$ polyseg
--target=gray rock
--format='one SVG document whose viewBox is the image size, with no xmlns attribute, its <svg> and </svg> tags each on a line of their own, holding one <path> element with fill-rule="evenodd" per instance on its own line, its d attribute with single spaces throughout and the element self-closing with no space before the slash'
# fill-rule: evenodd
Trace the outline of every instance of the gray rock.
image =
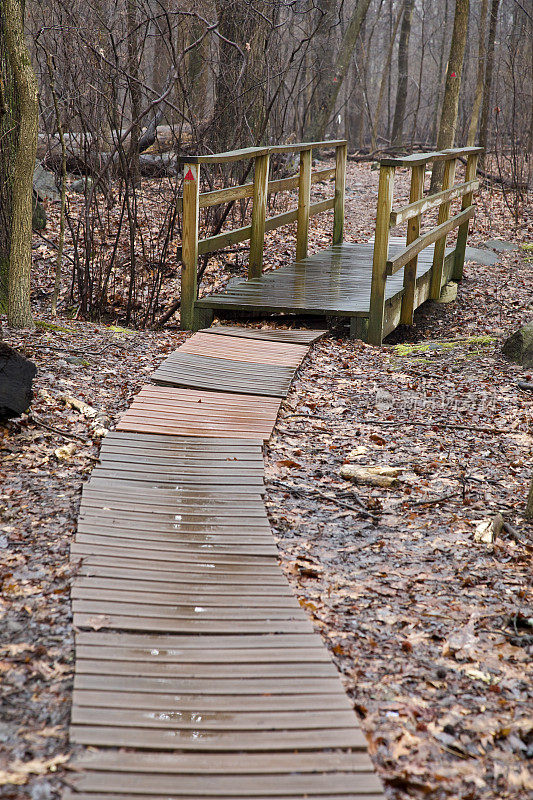
<svg viewBox="0 0 533 800">
<path fill-rule="evenodd" d="M 510 251 L 517 249 L 517 244 L 496 239 L 492 239 L 483 243 L 483 247 L 489 248 L 497 252 L 501 252 Z"/>
<path fill-rule="evenodd" d="M 60 199 L 60 194 L 57 187 L 55 174 L 44 169 L 41 162 L 37 161 L 35 166 L 33 178 L 33 185 L 35 193 L 41 201 L 46 199 L 56 201 Z"/>
<path fill-rule="evenodd" d="M 495 252 L 492 250 L 467 246 L 465 253 L 465 260 L 474 262 L 482 265 L 491 266 L 499 263 L 499 259 Z"/>
<path fill-rule="evenodd" d="M 80 194 L 84 194 L 91 189 L 93 183 L 91 178 L 87 177 L 75 181 L 70 184 L 70 189 L 74 192 Z"/>
<path fill-rule="evenodd" d="M 508 338 L 504 343 L 502 350 L 502 354 L 511 361 L 529 369 L 533 368 L 533 320 L 532 320 Z"/>
</svg>

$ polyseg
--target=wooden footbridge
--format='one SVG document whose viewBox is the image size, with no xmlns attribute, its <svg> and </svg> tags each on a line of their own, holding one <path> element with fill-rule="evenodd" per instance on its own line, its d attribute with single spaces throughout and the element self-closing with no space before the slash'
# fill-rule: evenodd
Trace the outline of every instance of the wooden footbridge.
<svg viewBox="0 0 533 800">
<path fill-rule="evenodd" d="M 427 299 L 438 300 L 442 288 L 449 280 L 462 280 L 469 221 L 474 214 L 473 196 L 479 185 L 476 175 L 480 147 L 470 147 L 418 154 L 404 158 L 380 160 L 380 168 L 375 240 L 373 244 L 343 243 L 347 146 L 345 141 L 323 142 L 249 149 L 216 155 L 189 157 L 184 162 L 183 196 L 178 204 L 183 216 L 181 299 L 181 328 L 197 330 L 212 321 L 214 312 L 241 311 L 251 314 L 293 313 L 349 318 L 351 335 L 377 345 L 400 324 L 412 324 L 414 311 Z M 197 258 L 250 239 L 248 279 L 217 294 L 197 298 Z M 203 239 L 198 238 L 200 209 L 251 198 L 252 202 L 251 222 L 246 226 Z M 254 181 L 239 186 L 200 193 L 201 166 L 255 160 Z M 263 275 L 264 233 L 297 222 L 296 261 Z M 309 218 L 333 208 L 332 247 L 308 256 Z M 269 159 L 287 153 L 299 153 L 300 163 L 298 175 L 269 182 Z M 296 189 L 298 193 L 297 208 L 270 218 L 266 217 L 268 195 Z M 393 209 L 395 172 L 403 167 L 411 170 L 410 203 L 397 209 Z M 429 162 L 443 169 L 442 190 L 432 195 L 424 195 L 424 180 Z M 312 171 L 312 152 L 325 148 L 335 148 L 335 168 Z M 334 181 L 334 196 L 311 204 L 311 188 L 314 183 Z M 438 224 L 421 234 L 421 215 L 438 207 Z M 390 228 L 407 223 L 406 244 L 397 238 L 390 242 Z M 446 252 L 446 236 L 458 227 L 457 246 Z M 466 161 L 464 181 L 454 184 L 459 160 Z M 453 201 L 461 201 L 461 210 L 451 214 Z"/>
<path fill-rule="evenodd" d="M 72 558 L 78 566 L 72 590 L 76 657 L 70 741 L 80 747 L 63 800 L 198 800 L 240 798 L 271 800 L 385 800 L 366 749 L 366 742 L 329 655 L 281 572 L 264 505 L 262 446 L 274 428 L 279 407 L 308 349 L 325 331 L 214 327 L 198 332 L 162 363 L 102 444 L 99 464 L 84 488 Z M 472 205 L 476 152 L 468 151 L 467 180 L 459 187 L 451 187 L 458 151 L 431 156 L 445 162 L 445 189 L 433 198 L 419 199 L 425 159 L 403 160 L 414 170 L 410 204 L 395 214 L 410 223 L 407 248 L 387 252 L 394 165 L 382 164 L 376 245 L 341 245 L 345 144 L 337 142 L 336 195 L 328 204 L 335 209 L 334 246 L 325 254 L 306 257 L 306 230 L 316 204 L 310 204 L 311 146 L 300 146 L 298 258 L 277 284 L 271 273 L 259 278 L 262 249 L 257 236 L 267 228 L 266 205 L 269 150 L 257 154 L 254 184 L 238 188 L 256 201 L 250 230 L 240 229 L 236 242 L 252 234 L 251 279 L 240 288 L 198 301 L 196 297 L 196 257 L 204 245 L 198 241 L 199 162 L 186 164 L 183 204 L 183 324 L 195 324 L 215 308 L 235 305 L 272 310 L 311 311 L 310 298 L 321 298 L 321 313 L 350 317 L 354 334 L 365 333 L 375 342 L 409 312 L 451 275 L 458 277 Z M 419 213 L 441 201 L 440 221 L 430 237 L 418 235 Z M 461 225 L 454 257 L 445 256 L 445 230 Z M 435 244 L 430 260 L 421 256 L 419 276 L 416 262 L 422 241 Z M 461 196 L 464 210 L 448 220 L 449 202 Z M 403 283 L 387 282 L 386 274 L 403 269 Z M 366 271 L 367 277 L 364 292 L 358 280 Z M 367 269 L 373 249 L 373 272 Z M 296 186 L 292 177 L 280 183 Z"/>
</svg>

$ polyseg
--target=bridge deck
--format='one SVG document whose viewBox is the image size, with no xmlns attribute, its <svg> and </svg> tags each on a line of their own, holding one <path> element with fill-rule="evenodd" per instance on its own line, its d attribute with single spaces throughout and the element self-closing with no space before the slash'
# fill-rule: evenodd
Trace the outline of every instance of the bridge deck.
<svg viewBox="0 0 533 800">
<path fill-rule="evenodd" d="M 231 285 L 218 294 L 203 297 L 195 303 L 198 308 L 210 311 L 243 311 L 251 314 L 272 313 L 304 314 L 356 318 L 364 325 L 369 315 L 372 271 L 373 243 L 354 244 L 344 243 L 318 252 L 304 259 L 290 263 L 275 270 L 263 274 L 260 278 L 247 280 Z M 390 333 L 399 323 L 399 315 L 403 290 L 403 268 L 386 280 L 384 335 Z M 428 298 L 430 277 L 434 251 L 434 246 L 429 246 L 419 254 L 417 272 L 417 289 L 415 297 L 415 309 Z M 389 253 L 391 258 L 406 246 L 403 238 L 391 238 Z M 445 262 L 444 276 L 446 281 L 451 273 L 451 263 Z"/>
</svg>

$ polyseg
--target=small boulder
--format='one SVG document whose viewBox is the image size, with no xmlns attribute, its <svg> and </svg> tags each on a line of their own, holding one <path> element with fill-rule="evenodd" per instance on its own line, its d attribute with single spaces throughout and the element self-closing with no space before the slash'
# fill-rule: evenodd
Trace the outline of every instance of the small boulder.
<svg viewBox="0 0 533 800">
<path fill-rule="evenodd" d="M 439 299 L 439 303 L 445 304 L 450 303 L 456 300 L 458 291 L 458 284 L 455 282 L 450 282 L 442 287 Z"/>
<path fill-rule="evenodd" d="M 0 341 L 0 419 L 18 416 L 26 411 L 29 407 L 33 398 L 32 383 L 37 371 L 36 365 Z"/>
<path fill-rule="evenodd" d="M 502 349 L 502 353 L 507 359 L 528 369 L 533 368 L 533 319 L 519 330 L 510 336 L 504 343 Z"/>
</svg>

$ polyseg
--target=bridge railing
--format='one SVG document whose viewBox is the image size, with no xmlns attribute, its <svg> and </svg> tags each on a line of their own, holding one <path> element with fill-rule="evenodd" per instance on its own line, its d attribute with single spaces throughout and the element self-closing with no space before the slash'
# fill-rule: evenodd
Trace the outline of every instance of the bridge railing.
<svg viewBox="0 0 533 800">
<path fill-rule="evenodd" d="M 329 209 L 334 210 L 333 231 L 333 244 L 340 244 L 343 238 L 345 185 L 347 146 L 346 140 L 337 140 L 266 147 L 250 148 L 212 155 L 187 156 L 179 160 L 183 167 L 183 195 L 178 200 L 178 211 L 182 211 L 182 236 L 181 259 L 182 263 L 181 284 L 181 328 L 187 330 L 195 327 L 195 304 L 197 297 L 197 267 L 198 257 L 250 239 L 248 278 L 256 278 L 262 275 L 265 232 L 297 221 L 296 246 L 296 259 L 307 256 L 309 223 L 311 217 Z M 199 240 L 199 213 L 200 209 L 242 199 L 252 199 L 251 224 Z M 254 159 L 254 178 L 252 182 L 208 192 L 200 192 L 200 170 L 202 165 L 229 163 Z M 299 153 L 299 170 L 294 176 L 277 180 L 269 180 L 270 156 L 284 153 Z M 298 188 L 298 205 L 295 209 L 267 218 L 267 201 L 270 194 Z M 335 167 L 312 172 L 312 151 L 325 148 L 335 148 Z M 334 179 L 335 189 L 333 197 L 314 203 L 310 201 L 311 185 L 316 182 Z"/>
<path fill-rule="evenodd" d="M 483 149 L 479 147 L 468 147 L 418 154 L 402 158 L 388 158 L 380 160 L 380 170 L 369 318 L 367 339 L 370 343 L 381 344 L 383 336 L 386 280 L 403 267 L 404 273 L 402 302 L 399 323 L 412 324 L 417 288 L 417 266 L 418 254 L 431 244 L 435 244 L 430 280 L 429 297 L 438 301 L 442 287 L 445 259 L 446 237 L 454 228 L 459 228 L 456 246 L 453 252 L 446 257 L 453 264 L 450 277 L 456 280 L 462 279 L 469 223 L 475 212 L 473 197 L 480 185 L 476 177 L 478 158 Z M 394 181 L 396 170 L 401 167 L 411 168 L 411 176 L 409 204 L 393 210 Z M 424 181 L 426 166 L 429 162 L 435 163 L 444 162 L 444 168 L 441 191 L 424 197 Z M 407 221 L 406 247 L 389 260 L 389 236 L 390 228 Z M 434 208 L 439 208 L 437 225 L 421 234 L 421 219 L 423 214 Z M 465 158 L 466 162 L 465 178 L 462 183 L 454 185 L 458 160 Z M 462 199 L 460 212 L 450 217 L 451 202 Z"/>
</svg>

